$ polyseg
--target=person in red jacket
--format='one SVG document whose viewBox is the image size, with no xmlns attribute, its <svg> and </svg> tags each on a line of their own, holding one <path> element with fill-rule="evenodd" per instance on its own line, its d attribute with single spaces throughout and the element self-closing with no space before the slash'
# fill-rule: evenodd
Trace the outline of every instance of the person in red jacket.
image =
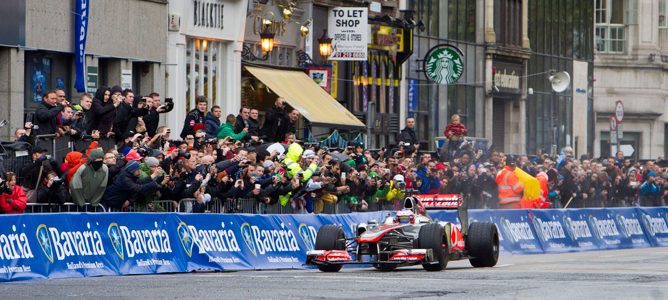
<svg viewBox="0 0 668 300">
<path fill-rule="evenodd" d="M 467 128 L 461 123 L 459 114 L 453 114 L 451 117 L 451 123 L 448 124 L 444 132 L 445 137 L 448 138 L 447 159 L 450 160 L 457 156 L 456 154 L 463 142 L 463 138 L 467 133 Z"/>
<path fill-rule="evenodd" d="M 26 207 L 27 199 L 26 195 L 21 186 L 16 184 L 16 178 L 13 172 L 6 172 L 5 175 L 6 180 L 2 181 L 0 185 L 3 189 L 0 195 L 0 212 L 7 214 L 19 214 L 23 213 Z"/>
</svg>

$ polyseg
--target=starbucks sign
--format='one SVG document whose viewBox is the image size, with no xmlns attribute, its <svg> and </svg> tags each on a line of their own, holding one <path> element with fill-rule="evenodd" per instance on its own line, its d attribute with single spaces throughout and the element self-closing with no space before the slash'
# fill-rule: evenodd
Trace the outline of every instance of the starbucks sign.
<svg viewBox="0 0 668 300">
<path fill-rule="evenodd" d="M 463 73 L 464 68 L 463 57 L 461 50 L 454 46 L 446 44 L 434 46 L 426 55 L 423 62 L 423 69 L 427 78 L 439 84 L 450 84 L 455 82 L 460 78 Z"/>
</svg>

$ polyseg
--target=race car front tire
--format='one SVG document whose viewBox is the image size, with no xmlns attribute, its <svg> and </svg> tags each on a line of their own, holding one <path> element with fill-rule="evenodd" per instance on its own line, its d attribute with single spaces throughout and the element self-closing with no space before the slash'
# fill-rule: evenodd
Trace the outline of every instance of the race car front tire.
<svg viewBox="0 0 668 300">
<path fill-rule="evenodd" d="M 499 252 L 499 237 L 497 228 L 495 224 L 491 222 L 477 222 L 470 224 L 466 242 L 470 259 L 469 259 L 472 266 L 477 267 L 492 267 L 497 264 Z"/>
<path fill-rule="evenodd" d="M 440 224 L 434 223 L 421 226 L 418 237 L 418 244 L 421 249 L 431 249 L 435 260 L 434 262 L 421 264 L 426 271 L 440 271 L 446 268 L 448 261 L 448 248 L 447 237 L 443 228 Z"/>
<path fill-rule="evenodd" d="M 315 250 L 345 250 L 345 238 L 343 229 L 339 226 L 330 224 L 320 227 L 317 233 L 315 244 Z M 318 265 L 318 270 L 325 272 L 338 272 L 342 267 L 342 265 Z"/>
</svg>

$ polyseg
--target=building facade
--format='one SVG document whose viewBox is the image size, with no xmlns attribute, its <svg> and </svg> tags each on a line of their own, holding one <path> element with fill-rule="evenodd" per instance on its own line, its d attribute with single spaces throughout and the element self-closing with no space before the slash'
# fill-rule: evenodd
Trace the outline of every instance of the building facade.
<svg viewBox="0 0 668 300">
<path fill-rule="evenodd" d="M 77 103 L 80 94 L 74 89 L 75 73 L 75 36 L 79 34 L 75 29 L 75 1 L 56 1 L 38 0 L 32 1 L 9 0 L 0 2 L 0 78 L 0 119 L 8 120 L 11 125 L 0 129 L 0 138 L 8 139 L 12 132 L 25 121 L 30 119 L 30 113 L 36 109 L 45 91 L 58 88 L 65 90 L 68 98 Z M 168 27 L 165 19 L 168 1 L 123 0 L 119 1 L 85 1 L 88 8 L 88 30 L 85 60 L 87 90 L 92 93 L 100 86 L 120 85 L 135 90 L 137 94 L 147 94 L 154 91 L 164 94 L 165 80 L 165 48 Z"/>
<path fill-rule="evenodd" d="M 532 153 L 539 149 L 545 151 L 578 144 L 579 153 L 587 153 L 591 113 L 592 51 L 593 37 L 585 31 L 592 28 L 591 18 L 586 15 L 587 10 L 593 13 L 593 5 L 585 1 L 559 0 L 491 0 L 459 1 L 413 0 L 407 2 L 407 8 L 416 11 L 416 19 L 424 23 L 424 30 L 416 33 L 414 55 L 406 69 L 407 84 L 405 108 L 408 114 L 416 117 L 420 139 L 431 145 L 434 138 L 441 136 L 452 114 L 459 114 L 462 121 L 469 129 L 469 136 L 487 139 L 489 144 L 496 150 L 512 153 Z M 433 47 L 440 44 L 451 44 L 462 50 L 465 60 L 464 73 L 458 82 L 447 86 L 434 84 L 426 80 L 421 66 L 423 57 Z M 567 71 L 571 76 L 570 88 L 560 93 L 554 93 L 548 77 L 551 72 Z"/>
<path fill-rule="evenodd" d="M 610 118 L 614 113 L 616 100 L 622 100 L 625 112 L 622 125 L 621 149 L 627 157 L 639 159 L 654 159 L 667 156 L 666 142 L 668 138 L 668 90 L 666 84 L 668 60 L 668 24 L 666 20 L 668 5 L 665 0 L 647 1 L 612 0 L 595 0 L 595 43 L 596 49 L 594 75 L 596 79 L 594 109 L 596 113 L 596 125 L 594 143 L 594 156 L 608 156 L 617 149 L 611 149 L 610 138 Z"/>
<path fill-rule="evenodd" d="M 166 124 L 177 132 L 181 130 L 185 117 L 190 110 L 195 108 L 195 98 L 200 95 L 206 96 L 209 102 L 209 108 L 215 105 L 220 106 L 224 113 L 235 113 L 240 109 L 241 88 L 240 74 L 242 46 L 248 8 L 248 0 L 175 0 L 169 2 L 168 10 L 166 14 L 168 38 L 165 42 L 167 59 L 166 68 L 166 97 L 174 97 L 174 107 Z"/>
</svg>

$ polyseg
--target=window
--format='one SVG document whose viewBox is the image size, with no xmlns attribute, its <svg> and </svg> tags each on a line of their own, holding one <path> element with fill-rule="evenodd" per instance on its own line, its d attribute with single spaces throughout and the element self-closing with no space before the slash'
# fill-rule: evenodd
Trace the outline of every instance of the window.
<svg viewBox="0 0 668 300">
<path fill-rule="evenodd" d="M 522 38 L 521 40 L 522 26 L 522 0 L 496 0 L 495 3 L 495 16 L 494 14 L 496 37 L 497 43 L 512 46 L 521 46 Z"/>
<path fill-rule="evenodd" d="M 206 96 L 210 103 L 214 103 L 217 98 L 217 87 L 219 80 L 217 75 L 218 63 L 218 52 L 221 47 L 220 42 L 202 39 L 188 37 L 186 51 L 186 89 L 185 93 L 186 105 L 186 111 L 192 110 L 195 106 L 195 100 L 196 96 L 202 95 Z"/>
<path fill-rule="evenodd" d="M 595 29 L 595 35 L 596 51 L 603 53 L 610 53 L 615 54 L 624 53 L 626 45 L 626 27 L 624 21 L 624 0 L 596 0 L 595 15 L 596 28 Z"/>
<path fill-rule="evenodd" d="M 666 8 L 666 0 L 659 0 L 659 17 L 658 15 L 659 21 L 659 27 L 662 28 L 668 28 L 668 25 L 666 21 L 666 15 L 667 17 Z"/>
</svg>

